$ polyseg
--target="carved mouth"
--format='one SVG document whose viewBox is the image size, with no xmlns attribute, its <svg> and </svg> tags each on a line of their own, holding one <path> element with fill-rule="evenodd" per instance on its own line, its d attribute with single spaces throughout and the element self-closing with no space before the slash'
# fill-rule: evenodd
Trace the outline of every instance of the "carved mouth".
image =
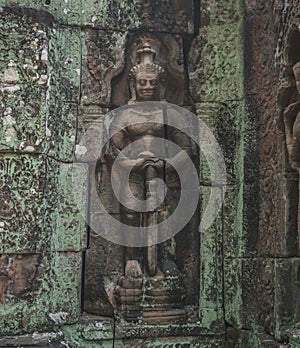
<svg viewBox="0 0 300 348">
<path fill-rule="evenodd" d="M 153 95 L 153 91 L 142 91 L 142 94 L 145 95 L 150 95 L 148 96 Z"/>
</svg>

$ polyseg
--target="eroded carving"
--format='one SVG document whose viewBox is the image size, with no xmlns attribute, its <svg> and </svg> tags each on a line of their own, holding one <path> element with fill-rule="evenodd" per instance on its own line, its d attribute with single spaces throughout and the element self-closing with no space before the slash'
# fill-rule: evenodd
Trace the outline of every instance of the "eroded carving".
<svg viewBox="0 0 300 348">
<path fill-rule="evenodd" d="M 284 125 L 286 149 L 286 170 L 290 178 L 287 187 L 287 200 L 290 217 L 287 223 L 289 234 L 286 243 L 289 249 L 289 253 L 297 253 L 299 236 L 300 227 L 299 213 L 300 209 L 299 204 L 299 198 L 300 194 L 297 195 L 297 181 L 299 183 L 300 161 L 300 51 L 298 47 L 300 40 L 300 32 L 292 20 L 290 27 L 284 28 L 281 34 L 285 45 L 280 48 L 280 55 L 284 63 L 284 67 L 281 72 L 281 78 L 278 97 L 278 103 L 280 112 Z"/>
<path fill-rule="evenodd" d="M 112 88 L 111 104 L 115 106 L 120 106 L 126 104 L 132 96 L 133 89 L 129 86 L 127 77 L 132 66 L 139 62 L 139 57 L 138 50 L 142 47 L 145 42 L 148 42 L 155 51 L 155 62 L 165 70 L 165 98 L 168 102 L 180 105 L 183 103 L 184 93 L 184 84 L 183 61 L 182 43 L 180 38 L 167 34 L 142 34 L 137 37 L 133 36 L 128 38 L 128 45 L 126 50 L 124 50 L 127 62 L 122 73 L 115 78 L 112 82 L 113 90 Z"/>
<path fill-rule="evenodd" d="M 109 132 L 110 141 L 97 165 L 99 192 L 104 204 L 110 209 L 113 205 L 109 202 L 106 186 L 103 181 L 106 166 L 116 168 L 112 172 L 116 182 L 121 182 L 119 196 L 122 203 L 113 213 L 120 214 L 120 220 L 125 226 L 146 227 L 155 225 L 167 218 L 174 205 L 174 197 L 178 196 L 180 186 L 175 171 L 169 163 L 161 158 L 168 158 L 168 151 L 166 146 L 162 149 L 157 147 L 156 138 L 167 139 L 178 145 L 182 150 L 175 154 L 173 159 L 180 166 L 184 166 L 182 153 L 192 156 L 192 147 L 188 137 L 177 129 L 167 128 L 165 124 L 166 110 L 166 103 L 164 103 L 167 71 L 160 65 L 156 63 L 156 51 L 150 39 L 136 48 L 136 60 L 128 74 L 129 79 L 130 99 L 126 108 L 118 109 L 112 113 L 112 117 Z M 148 247 L 136 247 L 128 246 L 124 247 L 124 274 L 119 278 L 115 293 L 116 304 L 124 319 L 128 321 L 134 321 L 141 318 L 148 323 L 162 323 L 179 322 L 186 319 L 186 313 L 184 309 L 185 290 L 183 285 L 182 274 L 176 262 L 176 242 L 173 238 L 157 246 L 150 243 Z M 162 179 L 169 184 L 169 197 L 156 207 L 156 203 L 161 201 L 160 194 L 164 191 L 160 189 L 156 178 Z M 146 212 L 141 213 L 137 204 L 150 197 L 155 208 L 147 207 Z M 131 171 L 128 186 L 124 180 L 124 172 Z M 179 114 L 183 129 L 187 127 L 183 116 Z M 132 146 L 135 141 L 139 141 L 139 147 Z M 127 245 L 129 237 L 124 233 Z"/>
<path fill-rule="evenodd" d="M 286 140 L 289 158 L 290 163 L 292 167 L 298 170 L 300 169 L 300 61 L 293 66 L 293 72 L 295 80 L 296 90 L 297 88 L 298 96 L 297 101 L 287 106 L 284 112 L 284 119 L 286 134 Z"/>
</svg>

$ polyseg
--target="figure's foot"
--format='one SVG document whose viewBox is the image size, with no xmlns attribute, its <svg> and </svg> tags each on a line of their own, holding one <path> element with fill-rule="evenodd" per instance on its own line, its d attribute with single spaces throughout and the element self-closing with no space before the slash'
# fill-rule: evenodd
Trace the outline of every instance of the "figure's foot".
<svg viewBox="0 0 300 348">
<path fill-rule="evenodd" d="M 128 289 L 140 289 L 142 288 L 143 280 L 141 268 L 137 260 L 130 260 L 126 262 L 125 270 L 125 274 L 119 278 L 118 284 L 119 284 L 121 288 Z"/>
<path fill-rule="evenodd" d="M 142 276 L 142 271 L 139 262 L 136 260 L 128 260 L 125 267 L 125 277 L 134 278 L 141 278 Z"/>
<path fill-rule="evenodd" d="M 125 274 L 118 279 L 118 285 L 115 289 L 115 299 L 118 306 L 118 309 L 126 321 L 134 322 L 138 320 L 141 316 L 142 312 L 140 307 L 141 301 L 143 281 L 142 273 L 141 268 L 137 260 L 130 260 L 126 262 L 125 270 Z"/>
</svg>

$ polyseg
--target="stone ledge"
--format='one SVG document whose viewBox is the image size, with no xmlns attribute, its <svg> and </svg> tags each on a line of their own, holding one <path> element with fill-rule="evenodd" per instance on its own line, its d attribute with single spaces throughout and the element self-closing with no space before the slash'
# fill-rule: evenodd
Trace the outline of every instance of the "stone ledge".
<svg viewBox="0 0 300 348">
<path fill-rule="evenodd" d="M 139 338 L 144 339 L 154 337 L 190 337 L 194 336 L 205 339 L 211 338 L 220 339 L 224 338 L 224 332 L 213 332 L 203 327 L 200 322 L 194 323 L 160 325 L 149 325 L 137 323 L 131 324 L 122 321 L 120 322 L 116 322 L 115 329 L 113 319 L 88 315 L 86 316 L 82 316 L 79 323 L 76 327 L 76 330 L 82 339 L 89 341 L 106 340 L 111 340 L 114 338 L 117 340 Z"/>
<path fill-rule="evenodd" d="M 52 332 L 50 333 L 34 333 L 30 335 L 10 336 L 6 336 L 0 337 L 0 347 L 6 348 L 11 347 L 22 347 L 24 346 L 28 348 L 31 347 L 44 347 L 44 346 L 56 348 L 63 347 L 67 346 L 58 342 L 58 340 L 63 337 L 61 332 L 57 333 Z"/>
</svg>

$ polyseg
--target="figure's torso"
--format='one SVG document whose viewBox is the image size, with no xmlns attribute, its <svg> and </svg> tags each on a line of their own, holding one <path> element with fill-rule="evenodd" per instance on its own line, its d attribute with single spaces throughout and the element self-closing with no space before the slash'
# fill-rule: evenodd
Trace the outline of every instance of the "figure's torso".
<svg viewBox="0 0 300 348">
<path fill-rule="evenodd" d="M 122 129 L 124 140 L 124 145 L 122 149 L 125 156 L 132 159 L 136 159 L 141 152 L 148 151 L 152 152 L 155 156 L 164 152 L 161 146 L 158 150 L 155 138 L 165 138 L 165 128 L 162 110 L 157 110 L 153 112 L 144 112 L 133 109 L 128 109 L 112 121 L 111 132 L 115 132 Z"/>
</svg>

